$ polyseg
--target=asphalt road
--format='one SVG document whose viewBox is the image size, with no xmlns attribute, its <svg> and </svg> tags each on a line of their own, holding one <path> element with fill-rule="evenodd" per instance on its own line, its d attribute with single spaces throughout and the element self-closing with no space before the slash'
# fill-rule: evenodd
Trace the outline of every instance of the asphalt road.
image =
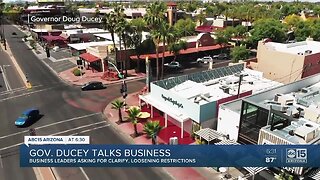
<svg viewBox="0 0 320 180">
<path fill-rule="evenodd" d="M 1 59 L 0 64 L 0 92 L 7 92 L 11 90 L 15 90 L 24 86 L 24 84 L 18 74 L 17 71 L 9 57 L 4 51 L 4 50 L 0 48 L 0 55 Z"/>
<path fill-rule="evenodd" d="M 32 90 L 27 90 L 23 88 L 15 89 L 20 86 L 18 76 L 14 70 L 8 72 L 8 78 L 12 83 L 15 90 L 10 93 L 4 92 L 0 92 L 0 118 L 1 122 L 0 131 L 0 180 L 5 179 L 29 180 L 37 179 L 32 168 L 20 168 L 19 163 L 19 146 L 23 141 L 23 136 L 28 134 L 28 128 L 35 128 L 38 135 L 66 135 L 89 134 L 93 143 L 102 144 L 121 144 L 126 143 L 125 139 L 115 130 L 109 125 L 109 121 L 101 113 L 104 107 L 113 99 L 120 96 L 120 85 L 109 86 L 107 89 L 98 91 L 81 92 L 79 87 L 72 87 L 67 85 L 57 77 L 39 60 L 34 55 L 21 40 L 22 34 L 19 30 L 12 26 L 8 25 L 5 29 L 7 41 L 15 58 L 20 65 L 23 71 L 26 72 L 29 79 L 33 86 Z M 81 179 L 133 179 L 171 179 L 160 168 L 148 168 L 54 168 L 56 174 L 64 179 L 76 180 Z M 32 107 L 38 107 L 42 116 L 38 121 L 27 128 L 16 128 L 13 121 L 19 116 L 22 111 Z M 129 93 L 134 92 L 140 89 L 145 85 L 142 81 L 128 83 L 128 87 Z M 10 37 L 13 31 L 17 33 L 17 37 Z M 1 58 L 0 62 L 4 64 L 9 63 Z"/>
</svg>

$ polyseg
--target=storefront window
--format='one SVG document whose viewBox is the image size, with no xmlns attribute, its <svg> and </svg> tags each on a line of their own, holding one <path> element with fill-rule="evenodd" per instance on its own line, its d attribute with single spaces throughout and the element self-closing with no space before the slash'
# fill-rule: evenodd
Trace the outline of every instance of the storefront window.
<svg viewBox="0 0 320 180">
<path fill-rule="evenodd" d="M 261 128 L 267 125 L 268 121 L 268 110 L 259 107 L 244 101 L 243 100 L 242 110 L 241 121 L 240 119 L 239 141 L 241 141 L 241 136 L 242 138 L 246 139 L 245 143 L 251 142 L 249 143 L 256 144 L 258 140 L 258 138 L 259 132 Z"/>
</svg>

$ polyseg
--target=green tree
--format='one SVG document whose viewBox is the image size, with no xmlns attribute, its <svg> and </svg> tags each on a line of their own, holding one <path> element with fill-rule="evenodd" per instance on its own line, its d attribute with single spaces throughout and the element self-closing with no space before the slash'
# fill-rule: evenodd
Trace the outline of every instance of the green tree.
<svg viewBox="0 0 320 180">
<path fill-rule="evenodd" d="M 222 50 L 224 47 L 228 42 L 228 38 L 224 33 L 224 31 L 218 31 L 215 38 L 215 44 L 216 42 L 219 46 L 220 44 L 220 50 L 222 53 Z"/>
<path fill-rule="evenodd" d="M 193 19 L 188 18 L 186 19 L 181 19 L 179 20 L 174 24 L 174 28 L 177 33 L 178 36 L 183 37 L 187 36 L 191 36 L 195 34 L 195 30 L 196 24 L 191 20 Z"/>
<path fill-rule="evenodd" d="M 201 10 L 199 14 L 196 16 L 197 21 L 197 23 L 198 21 L 201 26 L 206 19 L 206 14 Z"/>
<path fill-rule="evenodd" d="M 212 17 L 216 18 L 219 14 L 219 11 L 217 7 L 215 6 L 213 6 L 209 5 L 208 7 L 207 5 L 205 12 L 207 16 L 208 17 Z"/>
<path fill-rule="evenodd" d="M 301 17 L 297 15 L 293 14 L 292 15 L 288 15 L 284 20 L 285 23 L 291 28 L 297 27 L 298 24 L 303 21 Z"/>
<path fill-rule="evenodd" d="M 181 50 L 186 50 L 187 48 L 187 42 L 182 40 L 178 41 L 180 42 L 170 44 L 169 49 L 170 53 L 173 53 L 174 55 L 174 60 L 172 61 L 176 61 L 177 56 L 179 55 Z"/>
<path fill-rule="evenodd" d="M 232 62 L 236 63 L 240 60 L 245 60 L 249 58 L 249 50 L 247 50 L 245 46 L 237 46 L 231 49 L 231 53 L 229 54 L 231 54 Z"/>
<path fill-rule="evenodd" d="M 121 110 L 124 106 L 125 108 L 125 102 L 118 99 L 116 100 L 111 103 L 112 105 L 112 109 L 114 109 L 118 110 L 119 122 L 120 123 L 124 122 L 123 121 L 122 116 L 122 112 Z"/>
<path fill-rule="evenodd" d="M 318 21 L 314 23 L 311 28 L 312 28 L 312 30 L 311 37 L 316 41 L 320 41 L 320 27 L 319 29 L 320 25 L 320 21 Z"/>
<path fill-rule="evenodd" d="M 272 41 L 277 42 L 284 42 L 286 39 L 286 29 L 284 25 L 280 22 L 278 20 L 272 19 L 262 19 L 255 22 L 253 29 L 250 31 L 251 35 L 249 38 L 249 40 L 254 47 L 256 47 L 259 41 L 266 38 L 270 38 Z"/>
<path fill-rule="evenodd" d="M 137 64 L 137 68 L 139 72 L 140 70 L 140 57 L 144 52 L 145 54 L 147 50 L 146 49 L 148 48 L 144 48 L 142 44 L 142 33 L 146 28 L 147 25 L 145 21 L 141 18 L 137 18 L 130 21 L 131 27 L 132 27 L 132 31 L 130 35 L 131 44 L 134 48 L 138 58 Z"/>
<path fill-rule="evenodd" d="M 144 124 L 144 130 L 143 130 L 147 135 L 149 137 L 152 139 L 152 143 L 153 145 L 157 144 L 157 141 L 156 140 L 158 135 L 162 128 L 159 121 L 146 121 L 148 122 Z"/>
<path fill-rule="evenodd" d="M 299 22 L 296 26 L 295 31 L 294 29 L 294 34 L 297 41 L 302 41 L 306 40 L 306 38 L 310 37 L 312 34 L 312 27 L 306 22 L 303 21 Z"/>
<path fill-rule="evenodd" d="M 140 117 L 141 113 L 140 109 L 139 109 L 135 107 L 130 109 L 129 108 L 128 114 L 128 118 L 131 122 L 134 127 L 134 136 L 136 137 L 138 136 L 138 132 L 137 128 L 138 118 Z"/>
</svg>

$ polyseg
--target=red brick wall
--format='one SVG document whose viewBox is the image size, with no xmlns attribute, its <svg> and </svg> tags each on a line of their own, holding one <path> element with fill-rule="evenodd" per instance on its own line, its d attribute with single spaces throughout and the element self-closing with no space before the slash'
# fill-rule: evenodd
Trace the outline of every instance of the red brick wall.
<svg viewBox="0 0 320 180">
<path fill-rule="evenodd" d="M 315 74 L 320 73 L 320 53 L 316 53 L 318 54 L 314 54 L 305 56 L 305 58 L 304 65 L 305 69 L 302 74 L 301 78 L 304 78 Z"/>
</svg>

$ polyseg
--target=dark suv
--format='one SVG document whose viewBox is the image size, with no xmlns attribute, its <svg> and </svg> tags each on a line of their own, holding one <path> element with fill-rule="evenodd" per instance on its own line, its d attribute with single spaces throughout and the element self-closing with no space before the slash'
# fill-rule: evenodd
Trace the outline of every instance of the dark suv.
<svg viewBox="0 0 320 180">
<path fill-rule="evenodd" d="M 89 82 L 83 85 L 81 88 L 83 91 L 92 90 L 94 90 L 105 89 L 106 87 L 102 82 L 94 81 L 90 82 Z"/>
</svg>

